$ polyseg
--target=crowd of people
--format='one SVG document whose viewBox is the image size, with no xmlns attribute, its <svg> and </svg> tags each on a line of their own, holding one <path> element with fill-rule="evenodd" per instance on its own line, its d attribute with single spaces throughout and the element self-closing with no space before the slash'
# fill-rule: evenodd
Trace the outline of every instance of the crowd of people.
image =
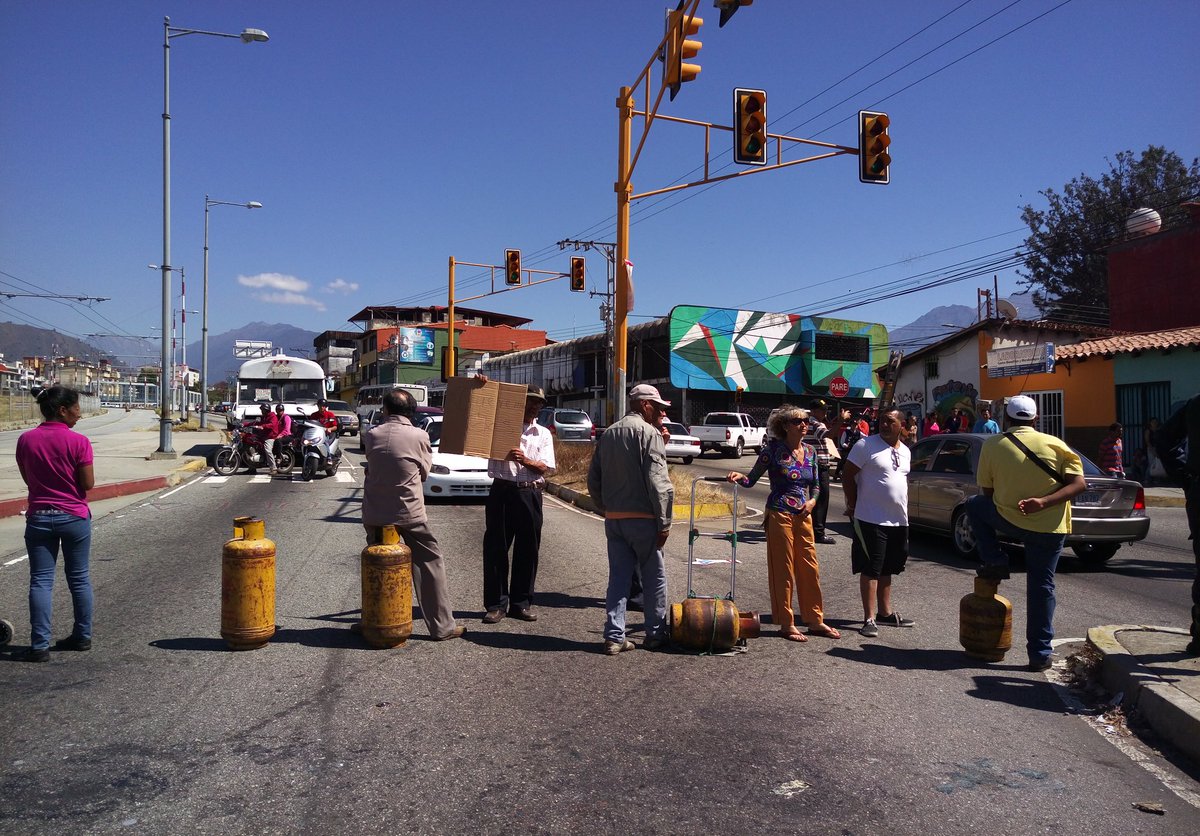
<svg viewBox="0 0 1200 836">
<path fill-rule="evenodd" d="M 893 599 L 893 578 L 904 571 L 908 555 L 907 479 L 916 418 L 897 409 L 838 411 L 836 444 L 826 421 L 830 404 L 818 397 L 804 407 L 781 405 L 767 419 L 770 436 L 748 474 L 730 470 L 726 480 L 750 488 L 765 475 L 771 487 L 764 511 L 771 618 L 783 639 L 807 643 L 809 635 L 840 639 L 840 632 L 825 620 L 816 545 L 832 543 L 825 520 L 831 479 L 840 479 L 852 527 L 851 565 L 858 578 L 863 614 L 861 636 L 878 637 L 879 626 L 912 627 L 915 621 L 900 614 Z M 1007 400 L 1003 434 L 987 408 L 981 409 L 974 430 L 992 435 L 982 446 L 976 477 L 982 493 L 966 503 L 982 562 L 979 575 L 999 580 L 1008 577 L 1007 553 L 999 547 L 999 535 L 1025 544 L 1028 609 L 1027 644 L 1030 670 L 1043 670 L 1050 665 L 1057 563 L 1071 526 L 1070 499 L 1087 488 L 1080 457 L 1059 438 L 1036 431 L 1037 402 L 1018 395 Z M 608 570 L 602 652 L 613 656 L 635 647 L 627 637 L 626 616 L 635 590 L 642 595 L 647 650 L 669 644 L 664 547 L 671 533 L 674 493 L 666 462 L 664 419 L 670 404 L 653 385 L 639 384 L 629 391 L 629 412 L 598 438 L 587 476 L 589 494 L 604 518 Z M 51 636 L 51 598 L 57 559 L 61 550 L 74 614 L 72 632 L 54 645 L 58 650 L 91 650 L 93 597 L 89 571 L 91 517 L 86 494 L 95 484 L 91 443 L 73 428 L 80 417 L 79 393 L 54 385 L 37 395 L 44 422 L 18 439 L 15 458 L 29 494 L 25 539 L 29 553 L 31 645 L 25 659 L 48 662 Z M 383 421 L 366 432 L 362 520 L 368 544 L 382 542 L 382 527 L 393 525 L 411 552 L 414 590 L 431 639 L 461 638 L 466 628 L 455 622 L 447 590 L 444 558 L 428 522 L 422 487 L 433 464 L 429 435 L 415 426 L 416 402 L 399 388 L 383 396 Z M 520 442 L 502 458 L 488 461 L 493 486 L 486 504 L 483 565 L 484 624 L 494 625 L 506 617 L 536 622 L 533 607 L 543 520 L 542 493 L 556 466 L 553 438 L 535 419 L 547 400 L 541 389 L 529 384 Z M 1182 442 L 1170 465 L 1184 485 L 1198 571 L 1193 593 L 1191 654 L 1200 655 L 1200 474 L 1200 463 L 1188 459 L 1188 442 L 1200 450 L 1200 394 L 1171 419 Z M 264 407 L 259 426 L 267 448 L 287 434 L 290 421 L 281 405 Z M 1112 474 L 1121 468 L 1123 426 L 1113 423 L 1102 447 L 1101 465 Z M 970 416 L 957 408 L 944 420 L 961 432 Z M 313 418 L 334 429 L 336 419 L 321 402 Z M 923 432 L 942 432 L 932 412 L 924 420 Z"/>
</svg>

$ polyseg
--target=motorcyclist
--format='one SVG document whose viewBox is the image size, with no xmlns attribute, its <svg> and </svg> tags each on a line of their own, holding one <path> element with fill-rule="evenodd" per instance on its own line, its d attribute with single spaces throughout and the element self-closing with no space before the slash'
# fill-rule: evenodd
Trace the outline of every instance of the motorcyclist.
<svg viewBox="0 0 1200 836">
<path fill-rule="evenodd" d="M 271 411 L 270 404 L 264 403 L 261 406 L 261 415 L 259 421 L 251 428 L 260 440 L 264 456 L 267 461 L 270 473 L 275 476 L 277 467 L 273 451 L 274 444 L 273 440 L 278 435 L 279 423 L 275 416 Z"/>
<path fill-rule="evenodd" d="M 274 451 L 280 450 L 283 445 L 291 443 L 292 422 L 291 417 L 286 414 L 284 405 L 281 403 L 276 403 L 275 408 L 276 431 L 272 437 L 274 439 L 273 444 Z M 274 456 L 273 452 L 271 456 L 272 462 L 272 471 L 275 471 Z"/>
<path fill-rule="evenodd" d="M 329 432 L 338 432 L 338 421 L 334 413 L 327 408 L 327 402 L 324 398 L 317 401 L 317 410 L 308 418 L 321 424 Z"/>
</svg>

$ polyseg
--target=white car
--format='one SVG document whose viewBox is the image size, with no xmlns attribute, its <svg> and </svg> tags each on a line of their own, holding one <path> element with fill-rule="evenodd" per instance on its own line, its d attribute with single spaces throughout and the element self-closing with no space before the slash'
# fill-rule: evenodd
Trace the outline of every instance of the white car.
<svg viewBox="0 0 1200 836">
<path fill-rule="evenodd" d="M 666 445 L 666 454 L 668 458 L 675 457 L 682 458 L 683 465 L 689 465 L 695 457 L 699 456 L 701 451 L 701 442 L 699 438 L 690 434 L 689 429 L 684 425 L 676 422 L 664 421 L 663 426 L 667 428 L 671 438 Z"/>
<path fill-rule="evenodd" d="M 450 497 L 486 497 L 490 492 L 492 479 L 488 474 L 488 460 L 482 457 L 442 453 L 439 448 L 442 425 L 442 415 L 425 417 L 418 425 L 428 433 L 433 451 L 430 473 L 422 488 L 425 498 Z"/>
</svg>

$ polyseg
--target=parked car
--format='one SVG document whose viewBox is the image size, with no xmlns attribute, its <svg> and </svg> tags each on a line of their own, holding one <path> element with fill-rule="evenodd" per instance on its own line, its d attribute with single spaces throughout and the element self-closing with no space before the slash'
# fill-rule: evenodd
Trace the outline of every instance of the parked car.
<svg viewBox="0 0 1200 836">
<path fill-rule="evenodd" d="M 433 450 L 430 474 L 422 487 L 425 498 L 442 497 L 486 497 L 489 493 L 493 479 L 488 475 L 488 460 L 482 457 L 444 453 L 440 452 L 440 439 L 443 417 L 439 415 L 428 415 L 418 425 L 428 433 Z"/>
<path fill-rule="evenodd" d="M 670 434 L 670 439 L 666 445 L 666 454 L 668 458 L 677 457 L 682 459 L 683 464 L 687 465 L 691 464 L 694 458 L 700 455 L 700 439 L 690 433 L 689 427 L 675 422 L 665 421 L 663 425 Z"/>
<path fill-rule="evenodd" d="M 701 441 L 701 452 L 713 449 L 738 458 L 742 456 L 744 449 L 760 450 L 766 441 L 766 429 L 758 424 L 752 416 L 744 413 L 722 412 L 714 412 L 706 415 L 702 425 L 693 425 L 691 431 Z"/>
<path fill-rule="evenodd" d="M 930 437 L 917 443 L 912 452 L 908 505 L 910 526 L 949 535 L 956 553 L 964 557 L 975 556 L 975 539 L 964 509 L 965 500 L 981 492 L 974 479 L 982 443 L 992 435 L 956 433 Z M 1072 532 L 1065 540 L 1079 558 L 1092 564 L 1103 564 L 1115 555 L 1121 544 L 1143 540 L 1147 535 L 1150 525 L 1142 486 L 1134 481 L 1109 477 L 1085 456 L 1080 453 L 1088 488 L 1071 501 Z"/>
<path fill-rule="evenodd" d="M 538 414 L 537 422 L 550 430 L 558 441 L 592 441 L 595 436 L 595 428 L 589 415 L 585 412 L 575 409 L 546 407 L 540 410 Z"/>
<path fill-rule="evenodd" d="M 338 429 L 339 435 L 357 435 L 359 431 L 359 417 L 347 402 L 339 400 L 327 400 L 327 408 L 334 414 L 338 421 Z"/>
</svg>

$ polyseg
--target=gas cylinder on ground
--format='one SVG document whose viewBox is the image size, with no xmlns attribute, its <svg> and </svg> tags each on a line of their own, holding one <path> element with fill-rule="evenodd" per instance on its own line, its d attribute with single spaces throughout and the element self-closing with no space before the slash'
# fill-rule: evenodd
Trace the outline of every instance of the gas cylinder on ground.
<svg viewBox="0 0 1200 836">
<path fill-rule="evenodd" d="M 1011 647 L 1012 610 L 1011 601 L 997 594 L 999 581 L 991 579 L 976 577 L 974 581 L 974 591 L 960 599 L 960 642 L 969 656 L 991 662 L 1000 662 Z"/>
<path fill-rule="evenodd" d="M 221 635 L 232 650 L 250 650 L 263 646 L 275 634 L 275 568 L 276 546 L 274 542 L 266 538 L 263 520 L 246 516 L 234 518 L 234 538 L 224 545 L 222 559 Z"/>
<path fill-rule="evenodd" d="M 372 543 L 361 551 L 362 622 L 362 635 L 371 646 L 378 648 L 389 648 L 404 644 L 412 631 L 412 571 L 410 550 L 402 541 L 394 525 L 372 529 Z"/>
<path fill-rule="evenodd" d="M 671 605 L 669 616 L 671 639 L 675 644 L 688 649 L 704 652 L 725 652 L 730 650 L 742 640 L 759 636 L 760 628 L 759 615 L 755 612 L 740 613 L 733 601 L 716 598 L 688 598 L 682 602 Z"/>
</svg>

